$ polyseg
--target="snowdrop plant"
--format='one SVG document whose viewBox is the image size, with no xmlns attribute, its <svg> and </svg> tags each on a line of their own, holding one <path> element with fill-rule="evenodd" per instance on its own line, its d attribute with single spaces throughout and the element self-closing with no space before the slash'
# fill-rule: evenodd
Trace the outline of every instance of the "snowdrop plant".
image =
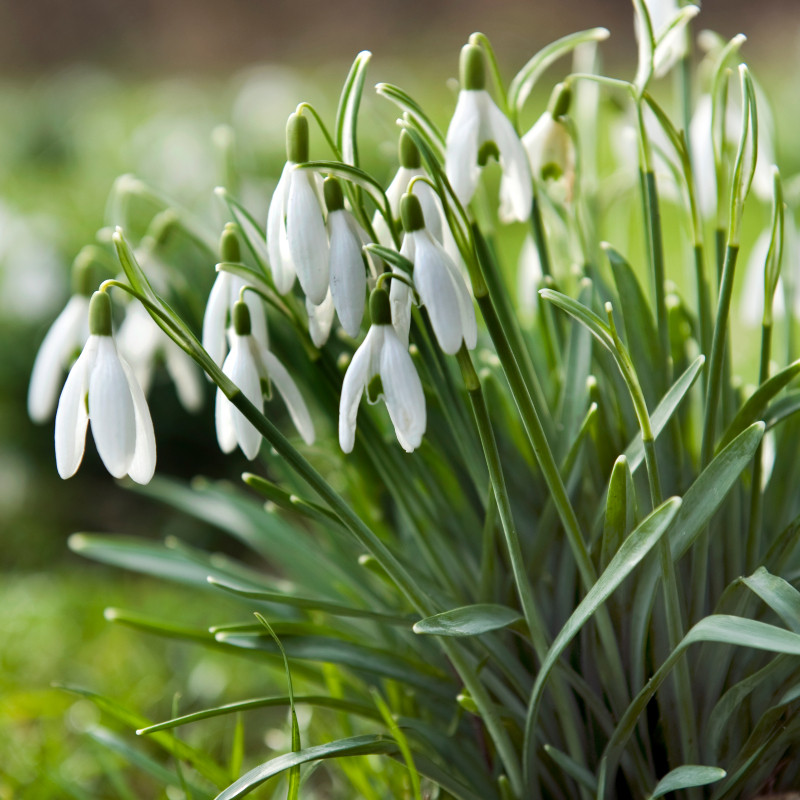
<svg viewBox="0 0 800 800">
<path fill-rule="evenodd" d="M 216 386 L 216 432 L 224 452 L 240 449 L 252 463 L 241 488 L 204 479 L 188 485 L 158 476 L 143 492 L 225 530 L 254 556 L 209 554 L 191 542 L 81 535 L 72 543 L 84 556 L 182 582 L 193 599 L 209 598 L 207 628 L 115 609 L 107 616 L 127 626 L 211 648 L 218 657 L 246 654 L 265 686 L 262 696 L 242 698 L 233 687 L 216 705 L 154 708 L 152 721 L 82 688 L 128 734 L 132 725 L 166 754 L 160 762 L 117 734 L 102 739 L 150 777 L 197 797 L 240 798 L 262 785 L 290 797 L 397 797 L 499 800 L 583 798 L 753 798 L 800 783 L 798 673 L 800 601 L 799 394 L 793 309 L 787 304 L 786 337 L 773 336 L 771 306 L 781 267 L 787 200 L 774 170 L 759 365 L 742 357 L 734 288 L 739 249 L 750 245 L 743 219 L 762 201 L 750 193 L 760 138 L 756 93 L 749 69 L 738 61 L 739 38 L 717 48 L 712 67 L 711 121 L 723 119 L 729 94 L 739 93 L 736 144 L 717 151 L 713 231 L 698 205 L 698 173 L 684 131 L 692 96 L 655 98 L 661 67 L 658 50 L 671 27 L 689 26 L 695 10 L 679 9 L 665 31 L 649 14 L 654 4 L 635 0 L 640 59 L 631 77 L 561 72 L 555 108 L 536 107 L 535 84 L 575 48 L 604 41 L 606 29 L 578 32 L 543 48 L 506 83 L 487 37 L 475 33 L 461 54 L 461 90 L 449 122 L 398 87 L 384 82 L 376 90 L 401 130 L 400 178 L 383 188 L 396 163 L 372 175 L 360 157 L 385 146 L 358 127 L 369 55 L 361 52 L 347 77 L 331 124 L 307 101 L 289 120 L 285 166 L 264 226 L 227 187 L 216 190 L 229 226 L 201 344 L 197 321 L 175 309 L 203 306 L 204 297 L 161 296 L 135 258 L 136 231 L 115 230 L 111 240 L 131 293 Z M 65 387 L 56 436 L 60 471 L 75 471 L 86 426 L 85 394 L 101 457 L 113 450 L 112 473 L 140 478 L 135 396 L 114 354 L 107 299 Z M 574 166 L 558 145 L 531 174 L 518 120 L 542 117 L 559 138 L 565 98 L 588 83 L 599 90 L 592 130 L 576 132 Z M 611 127 L 620 102 L 634 120 L 640 180 L 621 188 L 603 157 L 585 182 L 582 156 Z M 218 258 L 218 225 L 172 208 L 183 244 L 171 267 L 178 274 L 198 250 L 205 269 Z M 529 302 L 511 290 L 524 231 L 522 221 L 535 238 L 538 313 L 521 314 Z M 258 709 L 288 709 L 284 752 L 272 752 Z M 575 182 L 568 205 L 539 191 L 555 163 Z M 499 202 L 481 181 L 481 167 L 498 157 L 502 174 Z M 181 738 L 187 723 L 206 727 L 215 742 L 207 751 Z M 309 129 L 313 123 L 328 157 L 310 160 Z M 255 306 L 269 317 L 269 349 L 256 333 Z M 269 386 L 282 395 L 299 437 L 269 398 Z M 666 168 L 677 191 L 665 194 L 653 164 Z M 458 250 L 454 260 L 437 234 L 437 219 Z M 121 402 L 109 405 L 94 388 L 109 386 Z M 169 203 L 146 191 L 151 215 Z M 169 282 L 198 293 L 199 281 Z M 233 757 L 221 751 L 229 732 Z M 133 196 L 147 187 L 128 181 Z"/>
</svg>

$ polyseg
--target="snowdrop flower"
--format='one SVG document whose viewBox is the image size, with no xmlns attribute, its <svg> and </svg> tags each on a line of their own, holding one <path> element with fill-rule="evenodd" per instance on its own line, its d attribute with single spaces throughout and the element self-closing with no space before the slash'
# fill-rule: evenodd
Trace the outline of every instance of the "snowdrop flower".
<svg viewBox="0 0 800 800">
<path fill-rule="evenodd" d="M 368 401 L 373 404 L 383 397 L 399 442 L 406 451 L 410 452 L 419 447 L 426 427 L 426 411 L 424 394 L 421 382 L 407 348 L 399 340 L 391 324 L 391 313 L 388 293 L 382 288 L 376 288 L 370 298 L 370 312 L 372 324 L 362 344 L 354 354 L 344 378 L 340 403 L 339 424 L 339 439 L 341 448 L 346 454 L 353 450 L 358 409 L 362 395 L 366 389 Z"/>
<path fill-rule="evenodd" d="M 89 307 L 89 337 L 81 354 L 70 371 L 59 400 L 55 423 L 55 452 L 58 472 L 64 480 L 75 474 L 83 458 L 87 427 L 90 422 L 98 453 L 111 475 L 118 479 L 127 474 L 136 482 L 146 484 L 155 472 L 156 450 L 153 426 L 144 394 L 127 362 L 118 355 L 112 334 L 110 297 L 104 292 L 94 292 Z"/>
<path fill-rule="evenodd" d="M 386 195 L 393 218 L 399 222 L 400 218 L 400 202 L 402 197 L 408 190 L 409 185 L 413 179 L 427 176 L 421 165 L 420 153 L 408 133 L 404 129 L 400 135 L 398 148 L 400 165 L 394 177 L 386 190 Z M 423 181 L 415 182 L 414 191 L 422 205 L 426 226 L 440 243 L 447 246 L 445 238 L 450 232 L 443 220 L 444 216 L 440 198 L 429 184 Z M 373 219 L 373 227 L 380 243 L 388 247 L 393 247 L 394 245 L 388 226 L 382 214 L 376 212 Z"/>
<path fill-rule="evenodd" d="M 228 350 L 227 331 L 234 303 L 239 299 L 241 290 L 246 284 L 243 278 L 220 269 L 209 296 L 203 320 L 202 339 L 203 346 L 216 363 L 221 366 Z M 268 347 L 268 335 L 265 311 L 260 298 L 252 292 L 245 294 L 245 301 L 250 311 L 252 334 L 264 348 Z M 241 254 L 235 225 L 228 223 L 225 227 L 221 238 L 220 249 L 222 261 L 229 263 L 241 263 Z"/>
<path fill-rule="evenodd" d="M 401 204 L 401 211 L 405 237 L 403 245 L 404 254 L 414 263 L 413 279 L 422 303 L 427 309 L 437 341 L 444 352 L 450 355 L 455 355 L 464 343 L 468 349 L 473 349 L 477 341 L 477 324 L 472 300 L 461 273 L 442 247 L 425 228 L 421 204 L 414 194 L 406 194 Z"/>
<path fill-rule="evenodd" d="M 336 178 L 330 177 L 324 181 L 324 194 L 328 215 L 327 224 L 330 254 L 330 295 L 341 325 L 350 337 L 356 337 L 359 331 L 365 306 L 367 284 L 365 259 L 362 252 L 362 245 L 366 243 L 367 237 L 350 212 L 345 209 L 341 185 Z"/>
<path fill-rule="evenodd" d="M 83 347 L 89 335 L 87 322 L 88 318 L 91 277 L 91 262 L 79 255 L 73 267 L 73 294 L 46 334 L 35 359 L 30 382 L 27 401 L 29 417 L 35 422 L 42 423 L 51 418 L 55 410 L 63 377 Z"/>
<path fill-rule="evenodd" d="M 554 89 L 548 109 L 543 113 L 531 129 L 523 136 L 522 141 L 527 153 L 533 177 L 546 183 L 556 182 L 564 185 L 567 203 L 571 200 L 575 175 L 575 146 L 567 127 L 561 119 L 568 111 L 571 95 L 569 88 L 563 84 L 558 84 Z"/>
<path fill-rule="evenodd" d="M 238 300 L 233 307 L 233 327 L 231 337 L 231 348 L 222 367 L 224 373 L 259 410 L 263 412 L 263 384 L 272 383 L 283 398 L 293 422 L 304 441 L 310 445 L 314 440 L 314 427 L 307 407 L 295 383 L 285 368 L 272 353 L 262 347 L 252 334 L 251 321 L 248 305 Z M 250 461 L 258 454 L 262 437 L 256 429 L 218 388 L 216 396 L 215 421 L 218 442 L 223 452 L 230 453 L 238 446 Z"/>
<path fill-rule="evenodd" d="M 309 171 L 296 168 L 297 164 L 308 161 L 309 136 L 307 119 L 295 112 L 289 118 L 286 129 L 287 161 L 270 203 L 267 225 L 267 244 L 271 268 L 276 288 L 282 294 L 290 292 L 296 275 L 305 294 L 313 304 L 320 305 L 327 294 L 329 274 L 327 238 L 319 191 L 319 176 Z"/>
<path fill-rule="evenodd" d="M 202 407 L 203 395 L 202 384 L 199 371 L 192 358 L 161 330 L 141 303 L 134 301 L 128 305 L 125 318 L 118 332 L 117 339 L 118 348 L 131 366 L 139 384 L 146 396 L 152 381 L 153 369 L 158 358 L 162 357 L 166 368 L 173 381 L 180 401 L 187 411 L 196 412 Z"/>
<path fill-rule="evenodd" d="M 454 114 L 449 126 L 446 139 L 446 172 L 455 193 L 461 203 L 465 205 L 470 201 L 476 189 L 481 169 L 492 154 L 498 158 L 503 172 L 500 188 L 500 218 L 504 221 L 518 220 L 525 221 L 529 218 L 532 204 L 532 190 L 530 170 L 524 148 L 511 123 L 499 109 L 485 89 L 485 77 L 483 55 L 479 47 L 468 43 L 462 48 L 460 61 L 461 89 Z"/>
</svg>

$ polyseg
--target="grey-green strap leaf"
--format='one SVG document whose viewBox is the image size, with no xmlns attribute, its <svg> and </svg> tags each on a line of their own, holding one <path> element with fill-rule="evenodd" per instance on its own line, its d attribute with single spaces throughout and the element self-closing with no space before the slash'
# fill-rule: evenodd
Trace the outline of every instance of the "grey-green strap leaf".
<svg viewBox="0 0 800 800">
<path fill-rule="evenodd" d="M 659 781 L 648 800 L 654 800 L 670 792 L 706 785 L 720 780 L 726 776 L 725 770 L 715 767 L 696 765 L 683 765 L 672 770 Z"/>
<path fill-rule="evenodd" d="M 413 631 L 418 634 L 423 634 L 458 637 L 465 637 L 478 635 L 506 627 L 523 618 L 520 612 L 509 607 L 495 604 L 475 604 L 454 609 L 420 620 L 413 625 Z"/>
<path fill-rule="evenodd" d="M 671 524 L 681 505 L 681 498 L 670 498 L 648 515 L 623 543 L 607 568 L 598 579 L 575 610 L 554 640 L 541 666 L 530 697 L 525 729 L 525 743 L 524 748 L 526 774 L 531 775 L 535 724 L 544 688 L 550 673 L 568 644 L 603 603 L 650 551 Z"/>
</svg>

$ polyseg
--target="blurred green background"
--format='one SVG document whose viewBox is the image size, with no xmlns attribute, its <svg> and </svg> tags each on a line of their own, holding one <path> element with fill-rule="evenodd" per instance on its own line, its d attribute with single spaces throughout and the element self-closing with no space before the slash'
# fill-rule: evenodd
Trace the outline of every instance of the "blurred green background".
<svg viewBox="0 0 800 800">
<path fill-rule="evenodd" d="M 229 123 L 237 134 L 239 167 L 253 179 L 241 191 L 246 203 L 261 220 L 282 164 L 283 122 L 300 100 L 308 99 L 330 118 L 349 63 L 361 48 L 374 51 L 370 77 L 399 84 L 424 101 L 434 99 L 435 118 L 444 125 L 453 103 L 445 80 L 456 75 L 458 49 L 473 30 L 483 30 L 493 42 L 507 78 L 545 43 L 575 30 L 604 24 L 613 35 L 602 48 L 606 72 L 630 75 L 635 54 L 630 4 L 615 0 L 393 2 L 203 2 L 8 0 L 0 5 L 0 368 L 0 633 L 0 798 L 96 797 L 125 796 L 115 784 L 121 765 L 85 733 L 97 716 L 91 706 L 49 686 L 55 681 L 80 683 L 158 716 L 168 716 L 174 691 L 184 691 L 191 701 L 222 701 L 233 686 L 238 697 L 265 692 L 266 678 L 243 668 L 234 674 L 188 647 L 148 640 L 104 622 L 102 611 L 108 605 L 165 611 L 173 606 L 183 620 L 208 625 L 207 605 L 186 605 L 186 592 L 84 562 L 66 548 L 68 534 L 82 530 L 162 536 L 173 534 L 206 548 L 230 547 L 218 534 L 114 485 L 90 447 L 79 474 L 66 483 L 55 472 L 51 424 L 36 428 L 26 417 L 25 398 L 32 360 L 47 328 L 69 295 L 69 265 L 105 222 L 105 202 L 116 175 L 132 171 L 208 220 L 223 220 L 211 192 L 225 177 L 212 141 L 215 127 Z M 796 0 L 706 1 L 698 23 L 728 37 L 743 30 L 750 38 L 742 53 L 763 85 L 775 110 L 778 159 L 786 176 L 800 170 L 799 105 L 796 100 L 800 58 L 800 4 Z M 163 375 L 152 394 L 161 474 L 234 479 L 246 464 L 239 456 L 223 459 L 214 442 L 210 395 L 198 419 L 183 413 Z M 389 179 L 395 138 L 392 113 L 376 113 L 373 99 L 368 100 L 361 134 L 384 144 Z M 134 797 L 157 796 L 154 785 L 140 784 L 131 772 L 125 779 Z"/>
</svg>

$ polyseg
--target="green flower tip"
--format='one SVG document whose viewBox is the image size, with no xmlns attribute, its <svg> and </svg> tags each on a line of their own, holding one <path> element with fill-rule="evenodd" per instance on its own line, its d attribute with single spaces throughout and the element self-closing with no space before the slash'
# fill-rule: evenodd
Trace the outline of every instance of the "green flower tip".
<svg viewBox="0 0 800 800">
<path fill-rule="evenodd" d="M 240 300 L 234 303 L 232 313 L 232 320 L 235 333 L 239 336 L 251 335 L 251 322 L 249 310 L 245 302 Z"/>
<path fill-rule="evenodd" d="M 402 224 L 405 232 L 410 233 L 424 228 L 425 224 L 421 205 L 418 198 L 413 193 L 406 193 L 401 197 L 400 207 Z"/>
<path fill-rule="evenodd" d="M 461 51 L 460 58 L 460 81 L 462 89 L 467 90 L 481 90 L 485 88 L 485 67 L 483 53 L 480 47 L 473 44 L 465 44 Z"/>
<path fill-rule="evenodd" d="M 341 210 L 344 208 L 344 198 L 340 182 L 337 178 L 330 176 L 324 180 L 323 188 L 326 207 L 329 212 Z"/>
<path fill-rule="evenodd" d="M 418 169 L 421 165 L 421 160 L 419 151 L 408 131 L 402 130 L 400 134 L 399 143 L 399 160 L 401 167 L 408 169 Z"/>
<path fill-rule="evenodd" d="M 308 161 L 309 151 L 309 132 L 308 121 L 302 114 L 295 112 L 289 116 L 286 127 L 286 146 L 287 160 L 293 163 L 300 163 Z"/>
<path fill-rule="evenodd" d="M 105 292 L 101 291 L 95 291 L 91 298 L 89 308 L 89 331 L 91 335 L 104 336 L 112 336 L 112 326 L 111 303 L 109 295 Z"/>
<path fill-rule="evenodd" d="M 238 226 L 234 223 L 227 223 L 222 233 L 220 240 L 220 252 L 222 261 L 229 263 L 241 263 L 241 254 L 238 235 Z"/>
<path fill-rule="evenodd" d="M 71 277 L 72 290 L 73 294 L 90 297 L 97 282 L 94 272 L 94 264 L 95 260 L 90 247 L 84 247 L 75 259 L 72 266 Z"/>
<path fill-rule="evenodd" d="M 556 119 L 567 114 L 571 103 L 572 93 L 570 86 L 563 82 L 556 85 L 552 92 L 548 106 L 548 110 L 552 118 Z"/>
<path fill-rule="evenodd" d="M 391 308 L 389 294 L 384 288 L 377 288 L 372 291 L 369 301 L 369 308 L 372 324 L 377 325 L 387 325 L 391 324 Z"/>
</svg>

